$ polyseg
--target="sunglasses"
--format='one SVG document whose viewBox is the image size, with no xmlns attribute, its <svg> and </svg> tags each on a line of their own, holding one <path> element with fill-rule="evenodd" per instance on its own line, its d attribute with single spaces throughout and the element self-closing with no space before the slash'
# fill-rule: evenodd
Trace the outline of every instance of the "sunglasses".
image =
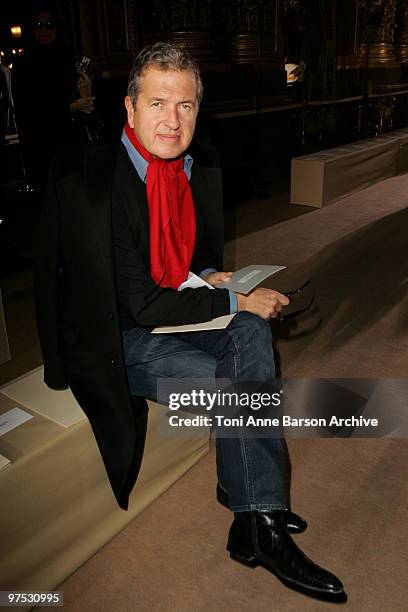
<svg viewBox="0 0 408 612">
<path fill-rule="evenodd" d="M 39 30 L 43 28 L 48 30 L 52 30 L 56 29 L 56 22 L 51 20 L 45 21 L 41 21 L 39 20 L 34 22 L 33 26 L 35 30 Z"/>
<path fill-rule="evenodd" d="M 283 323 L 292 320 L 296 318 L 300 315 L 304 313 L 310 308 L 314 301 L 316 295 L 312 295 L 312 296 L 307 306 L 303 308 L 287 314 L 287 315 L 283 314 L 279 314 L 277 318 L 278 321 Z M 309 285 L 311 281 L 307 280 L 301 287 L 291 291 L 282 292 L 286 297 L 290 297 L 299 294 Z"/>
</svg>

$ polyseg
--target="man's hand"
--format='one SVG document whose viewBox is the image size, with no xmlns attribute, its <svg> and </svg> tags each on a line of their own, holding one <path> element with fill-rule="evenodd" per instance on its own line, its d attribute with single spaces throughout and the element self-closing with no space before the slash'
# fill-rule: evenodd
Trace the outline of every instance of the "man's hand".
<svg viewBox="0 0 408 612">
<path fill-rule="evenodd" d="M 232 272 L 211 272 L 207 274 L 202 279 L 206 281 L 206 282 L 215 287 L 219 283 L 228 281 L 231 277 L 232 276 Z"/>
<path fill-rule="evenodd" d="M 263 320 L 268 320 L 272 318 L 276 318 L 281 311 L 283 307 L 289 305 L 289 299 L 284 295 L 274 290 L 265 288 L 258 288 L 253 290 L 247 295 L 236 293 L 238 306 L 238 311 L 248 311 L 260 316 Z"/>
</svg>

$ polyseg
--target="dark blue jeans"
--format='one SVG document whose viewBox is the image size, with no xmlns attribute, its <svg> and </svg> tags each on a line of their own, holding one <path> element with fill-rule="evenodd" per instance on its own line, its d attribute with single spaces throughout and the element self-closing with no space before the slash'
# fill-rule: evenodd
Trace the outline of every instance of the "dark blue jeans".
<svg viewBox="0 0 408 612">
<path fill-rule="evenodd" d="M 157 382 L 158 378 L 201 378 L 209 380 L 226 379 L 236 382 L 248 380 L 269 382 L 274 380 L 275 372 L 271 332 L 269 324 L 256 315 L 246 312 L 239 312 L 225 330 L 172 334 L 151 334 L 148 329 L 137 327 L 123 331 L 124 352 L 131 394 L 157 400 Z M 230 509 L 235 512 L 254 510 L 265 511 L 288 508 L 288 502 L 285 482 L 287 450 L 284 440 L 280 438 L 253 438 L 238 434 L 236 438 L 216 438 L 217 475 L 219 484 L 228 496 Z"/>
</svg>

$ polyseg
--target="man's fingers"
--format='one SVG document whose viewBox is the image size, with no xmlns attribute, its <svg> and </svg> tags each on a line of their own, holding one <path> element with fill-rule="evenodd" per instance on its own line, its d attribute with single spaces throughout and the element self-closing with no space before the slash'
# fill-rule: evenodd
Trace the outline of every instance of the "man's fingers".
<svg viewBox="0 0 408 612">
<path fill-rule="evenodd" d="M 284 306 L 288 305 L 290 301 L 288 297 L 276 291 L 273 291 L 274 294 L 279 303 L 283 306 Z"/>
<path fill-rule="evenodd" d="M 220 279 L 223 283 L 224 282 L 228 281 L 231 277 L 232 276 L 232 272 L 222 272 L 220 273 L 221 277 Z"/>
<path fill-rule="evenodd" d="M 288 305 L 290 301 L 286 296 L 274 290 L 265 288 L 258 288 L 251 291 L 243 300 L 243 296 L 238 295 L 238 310 L 246 310 L 255 314 L 266 320 L 277 318 L 282 311 L 284 307 Z"/>
<path fill-rule="evenodd" d="M 230 278 L 232 274 L 232 272 L 212 272 L 208 274 L 203 278 L 210 284 L 213 285 L 213 286 L 222 282 L 227 282 Z"/>
<path fill-rule="evenodd" d="M 215 272 L 214 274 L 213 272 L 214 279 L 215 279 L 219 282 L 225 282 L 229 280 L 231 278 L 232 272 Z"/>
</svg>

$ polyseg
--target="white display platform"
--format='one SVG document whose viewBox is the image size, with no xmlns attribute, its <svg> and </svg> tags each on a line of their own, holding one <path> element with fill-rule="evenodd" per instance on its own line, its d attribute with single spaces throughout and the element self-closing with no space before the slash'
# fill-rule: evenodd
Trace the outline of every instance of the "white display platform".
<svg viewBox="0 0 408 612">
<path fill-rule="evenodd" d="M 0 389 L 0 415 L 16 406 L 32 414 L 33 418 L 0 437 L 0 455 L 11 462 L 0 469 L 0 539 L 1 545 L 0 568 L 0 590 L 53 590 L 83 563 L 93 555 L 202 457 L 209 451 L 209 430 L 198 430 L 183 436 L 162 437 L 157 432 L 160 421 L 166 419 L 167 408 L 149 401 L 149 422 L 144 456 L 140 475 L 131 496 L 128 512 L 121 510 L 116 503 L 88 420 L 84 418 L 66 427 L 43 415 L 50 409 L 55 409 L 62 401 L 66 414 L 76 414 L 78 408 L 72 395 L 70 405 L 69 392 L 53 391 L 42 384 L 43 369 L 39 368 Z"/>
<path fill-rule="evenodd" d="M 45 387 L 43 380 L 43 366 L 39 367 L 7 384 L 2 389 L 0 386 L 0 392 L 28 407 L 41 415 L 54 421 L 64 427 L 69 427 L 87 418 L 69 390 L 55 391 Z"/>
<path fill-rule="evenodd" d="M 408 129 L 394 131 L 385 135 L 356 142 L 292 159 L 291 184 L 291 203 L 305 205 L 319 208 L 348 194 L 365 188 L 370 185 L 395 175 L 408 171 Z"/>
</svg>

